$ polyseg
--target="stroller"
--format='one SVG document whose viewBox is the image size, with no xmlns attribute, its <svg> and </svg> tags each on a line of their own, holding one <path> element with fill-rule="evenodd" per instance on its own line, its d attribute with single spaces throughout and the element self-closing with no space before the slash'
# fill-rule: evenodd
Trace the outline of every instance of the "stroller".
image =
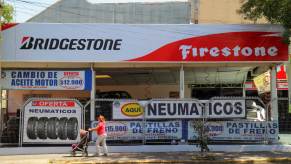
<svg viewBox="0 0 291 164">
<path fill-rule="evenodd" d="M 80 138 L 81 138 L 80 142 L 76 144 L 72 144 L 72 148 L 71 153 L 72 156 L 76 156 L 76 152 L 78 151 L 82 152 L 82 156 L 87 157 L 88 155 L 88 150 L 87 152 L 88 147 L 89 137 L 89 132 L 85 130 L 82 130 L 81 128 L 80 133 Z"/>
</svg>

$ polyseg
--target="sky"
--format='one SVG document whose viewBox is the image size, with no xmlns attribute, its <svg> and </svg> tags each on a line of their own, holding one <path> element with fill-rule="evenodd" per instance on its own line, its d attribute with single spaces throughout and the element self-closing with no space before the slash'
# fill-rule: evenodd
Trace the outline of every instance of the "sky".
<svg viewBox="0 0 291 164">
<path fill-rule="evenodd" d="M 5 3 L 7 3 L 11 4 L 14 8 L 15 12 L 14 13 L 14 22 L 21 23 L 26 21 L 36 15 L 50 6 L 54 3 L 61 0 L 4 0 Z M 93 4 L 96 3 L 115 3 L 142 2 L 151 2 L 149 3 L 160 2 L 179 1 L 188 1 L 186 0 L 85 0 L 88 1 L 88 2 Z"/>
<path fill-rule="evenodd" d="M 26 21 L 39 13 L 44 10 L 51 5 L 57 1 L 59 0 L 4 0 L 5 3 L 11 4 L 14 8 L 14 22 L 21 23 Z"/>
</svg>

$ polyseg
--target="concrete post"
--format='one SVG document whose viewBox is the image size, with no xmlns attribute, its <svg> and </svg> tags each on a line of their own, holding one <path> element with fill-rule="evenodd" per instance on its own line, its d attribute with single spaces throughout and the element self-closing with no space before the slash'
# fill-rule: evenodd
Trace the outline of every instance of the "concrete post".
<svg viewBox="0 0 291 164">
<path fill-rule="evenodd" d="M 94 64 L 91 64 L 92 78 L 92 86 L 90 100 L 90 119 L 91 121 L 95 121 L 95 116 L 96 118 L 95 113 L 96 115 L 95 110 L 95 102 L 96 88 L 95 75 L 95 71 L 93 65 Z"/>
<path fill-rule="evenodd" d="M 181 99 L 183 99 L 185 96 L 185 91 L 184 76 L 184 72 L 183 65 L 181 65 L 180 70 L 180 83 L 179 87 L 180 85 L 179 89 L 180 87 L 179 93 L 181 94 L 179 94 Z"/>
<path fill-rule="evenodd" d="M 3 117 L 2 114 L 3 116 L 2 105 L 2 64 L 0 60 L 0 136 L 2 136 L 2 132 L 4 127 Z M 1 57 L 0 59 L 1 61 Z"/>
<path fill-rule="evenodd" d="M 0 53 L 0 136 L 2 136 L 3 124 L 2 109 L 2 57 Z M 1 20 L 0 25 L 0 41 L 2 41 L 2 26 L 1 28 L 2 23 L 2 19 L 3 5 L 3 0 L 0 0 L 0 22 Z"/>
<path fill-rule="evenodd" d="M 278 101 L 277 92 L 277 88 L 276 84 L 277 86 L 276 66 L 274 66 L 273 68 L 272 66 L 271 73 L 271 78 L 270 76 L 271 80 L 271 116 L 272 120 L 277 121 L 278 121 Z"/>
<path fill-rule="evenodd" d="M 247 77 L 247 72 L 245 76 L 244 75 L 243 88 L 243 96 L 245 99 L 246 95 L 246 86 L 245 85 Z"/>
<path fill-rule="evenodd" d="M 290 57 L 291 53 L 291 44 L 289 44 L 288 52 L 289 56 L 289 61 L 287 65 L 286 63 L 286 72 L 288 79 L 288 93 L 289 107 L 288 111 L 290 111 L 291 109 L 291 61 Z M 291 40 L 291 36 L 289 39 Z"/>
<path fill-rule="evenodd" d="M 201 0 L 188 0 L 189 4 L 190 2 L 191 10 L 191 23 L 196 24 L 200 23 L 198 21 L 199 17 L 198 19 L 199 9 L 199 1 Z"/>
</svg>

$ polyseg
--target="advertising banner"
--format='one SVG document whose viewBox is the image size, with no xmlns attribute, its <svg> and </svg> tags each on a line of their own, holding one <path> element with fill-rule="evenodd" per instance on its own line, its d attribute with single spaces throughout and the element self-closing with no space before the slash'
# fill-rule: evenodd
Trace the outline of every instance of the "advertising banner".
<svg viewBox="0 0 291 164">
<path fill-rule="evenodd" d="M 199 104 L 198 102 L 192 101 L 160 101 L 151 101 L 151 100 L 147 102 L 143 101 L 142 103 L 125 101 L 121 100 L 118 100 L 113 102 L 113 119 L 141 119 L 144 117 L 147 119 L 185 119 L 198 118 L 202 118 L 202 111 L 203 103 Z M 207 118 L 245 118 L 245 100 L 214 100 L 209 103 L 207 110 L 205 110 Z M 145 109 L 139 104 L 145 104 Z M 203 102 L 207 103 L 204 101 L 200 101 Z"/>
<path fill-rule="evenodd" d="M 22 137 L 23 139 L 23 143 L 37 143 L 50 144 L 48 143 L 57 144 L 61 144 L 76 143 L 80 139 L 79 132 L 81 128 L 82 119 L 82 107 L 77 100 L 67 99 L 59 99 L 55 100 L 51 99 L 32 99 L 24 106 L 23 115 L 23 133 Z"/>
<path fill-rule="evenodd" d="M 144 118 L 144 106 L 147 101 L 140 102 L 140 101 L 122 100 L 117 100 L 113 102 L 112 110 L 113 115 L 113 119 L 124 119 L 129 120 L 134 119 L 138 119 L 140 120 Z"/>
<path fill-rule="evenodd" d="M 266 137 L 270 140 L 277 140 L 278 134 L 279 129 L 278 122 L 273 121 L 269 121 L 268 123 L 264 122 L 239 121 L 218 121 L 216 122 L 207 122 L 206 127 L 206 128 L 209 132 L 208 131 L 210 140 L 244 140 L 249 141 L 264 140 Z M 188 124 L 188 138 L 189 140 L 193 140 L 197 139 L 198 134 L 194 130 L 193 126 L 193 122 L 189 121 Z"/>
<path fill-rule="evenodd" d="M 266 93 L 266 92 L 270 92 L 271 91 L 270 82 L 271 84 L 270 80 L 271 82 L 270 75 L 270 71 L 268 71 L 258 76 L 253 79 L 255 85 L 257 89 L 259 94 Z"/>
<path fill-rule="evenodd" d="M 3 82 L 2 87 L 6 89 L 32 90 L 91 90 L 91 85 L 92 81 L 91 70 L 80 71 L 72 70 L 65 71 L 49 70 L 7 70 L 2 73 Z"/>
<path fill-rule="evenodd" d="M 182 122 L 180 121 L 151 121 L 147 122 L 143 125 L 143 121 L 106 121 L 107 140 L 143 140 L 145 135 L 145 139 L 149 140 L 153 140 L 176 139 L 181 139 L 182 137 Z M 92 132 L 92 140 L 94 140 L 95 141 L 97 136 L 96 132 Z M 96 126 L 98 122 L 94 120 L 91 124 L 91 127 L 96 127 Z M 144 132 L 143 128 L 145 125 L 145 130 Z"/>
<path fill-rule="evenodd" d="M 153 62 L 201 62 L 206 63 L 219 62 L 224 63 L 232 61 L 239 62 L 277 62 L 288 61 L 288 44 L 282 43 L 282 37 L 283 27 L 278 25 L 189 25 L 137 25 L 115 24 L 67 24 L 23 23 L 4 27 L 2 34 L 5 39 L 1 42 L 0 49 L 0 53 L 3 61 L 52 62 Z"/>
</svg>

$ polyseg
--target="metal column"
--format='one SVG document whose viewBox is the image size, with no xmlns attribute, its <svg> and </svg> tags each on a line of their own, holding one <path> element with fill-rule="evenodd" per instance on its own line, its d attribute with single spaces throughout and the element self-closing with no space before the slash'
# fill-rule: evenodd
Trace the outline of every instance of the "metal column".
<svg viewBox="0 0 291 164">
<path fill-rule="evenodd" d="M 2 108 L 2 64 L 0 60 L 0 136 L 2 136 L 2 133 L 4 125 L 2 124 L 4 124 L 3 120 L 3 116 L 1 115 L 3 115 Z"/>
<path fill-rule="evenodd" d="M 181 65 L 180 70 L 180 82 L 179 87 L 180 93 L 179 91 L 180 95 L 179 93 L 181 99 L 183 99 L 185 97 L 185 93 L 184 88 L 185 88 L 184 79 L 184 72 L 183 65 Z"/>
<path fill-rule="evenodd" d="M 90 100 L 90 121 L 95 121 L 95 102 L 96 88 L 95 75 L 95 71 L 92 63 L 91 67 L 92 75 L 92 86 Z"/>
<path fill-rule="evenodd" d="M 288 79 L 287 78 L 288 82 L 288 99 L 289 101 L 288 100 L 289 104 L 288 102 L 289 106 L 288 113 L 290 112 L 291 108 L 291 66 L 290 61 L 287 65 L 286 63 L 286 72 Z"/>
<path fill-rule="evenodd" d="M 246 95 L 246 86 L 245 86 L 247 78 L 247 72 L 245 76 L 244 75 L 243 88 L 243 96 L 245 99 Z"/>
<path fill-rule="evenodd" d="M 288 58 L 289 56 L 289 61 L 286 65 L 286 72 L 288 79 L 288 92 L 289 108 L 288 113 L 290 112 L 291 108 L 291 60 L 289 55 Z M 291 44 L 289 44 L 288 53 L 289 54 L 291 54 Z M 291 41 L 291 36 L 290 39 Z"/>
<path fill-rule="evenodd" d="M 271 73 L 271 78 L 270 76 L 271 80 L 271 116 L 272 120 L 273 120 L 277 121 L 278 119 L 278 104 L 277 89 L 277 85 L 276 87 L 277 83 L 276 84 L 277 80 L 276 71 L 276 66 L 274 66 L 273 68 L 272 66 Z"/>
</svg>

